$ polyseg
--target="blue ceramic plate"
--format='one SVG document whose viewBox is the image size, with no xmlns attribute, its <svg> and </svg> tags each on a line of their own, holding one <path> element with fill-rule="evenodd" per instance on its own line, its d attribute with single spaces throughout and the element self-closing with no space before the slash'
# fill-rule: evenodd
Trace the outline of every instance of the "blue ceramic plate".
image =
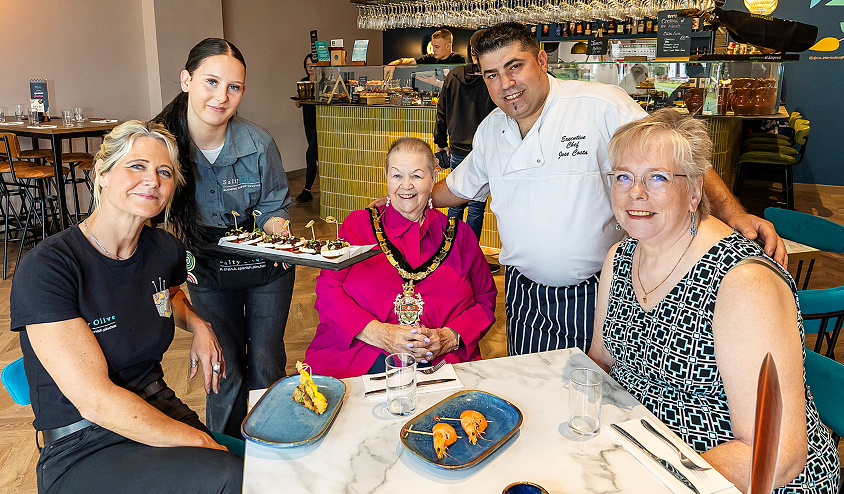
<svg viewBox="0 0 844 494">
<path fill-rule="evenodd" d="M 312 375 L 315 385 L 328 401 L 328 407 L 323 414 L 319 415 L 292 400 L 293 393 L 299 382 L 299 375 L 295 374 L 281 379 L 273 384 L 248 414 L 240 428 L 245 439 L 258 443 L 280 448 L 288 448 L 306 445 L 320 438 L 332 424 L 342 405 L 346 390 L 345 383 L 335 378 L 321 375 Z"/>
<path fill-rule="evenodd" d="M 464 390 L 445 399 L 414 418 L 404 425 L 400 434 L 402 444 L 410 451 L 420 458 L 438 467 L 446 469 L 457 469 L 472 466 L 478 463 L 506 442 L 519 428 L 523 420 L 521 411 L 514 405 L 497 396 L 479 390 Z M 446 452 L 448 456 L 438 459 L 434 449 L 432 436 L 428 434 L 405 433 L 406 430 L 430 432 L 437 423 L 435 416 L 441 417 L 458 418 L 464 410 L 475 410 L 484 415 L 488 422 L 486 431 L 476 445 L 471 444 L 459 421 L 446 420 L 455 430 L 459 437 L 456 442 L 447 448 Z"/>
</svg>

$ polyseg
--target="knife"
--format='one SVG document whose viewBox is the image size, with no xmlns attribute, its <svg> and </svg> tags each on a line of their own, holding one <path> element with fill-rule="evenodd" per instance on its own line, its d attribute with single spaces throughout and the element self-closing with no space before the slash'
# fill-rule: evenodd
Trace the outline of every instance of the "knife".
<svg viewBox="0 0 844 494">
<path fill-rule="evenodd" d="M 690 480 L 673 465 L 667 461 L 658 457 L 652 453 L 633 436 L 621 427 L 616 424 L 611 424 L 612 428 L 635 445 L 649 457 L 659 464 L 675 478 L 681 482 L 696 494 L 700 494 L 697 488 L 692 484 Z"/>
<path fill-rule="evenodd" d="M 438 379 L 419 382 L 417 383 L 417 387 L 448 382 L 455 381 L 457 378 L 446 378 L 442 379 Z M 370 396 L 375 394 L 382 393 L 386 392 L 386 389 L 378 389 L 376 390 L 372 390 L 365 393 L 365 396 Z"/>
</svg>

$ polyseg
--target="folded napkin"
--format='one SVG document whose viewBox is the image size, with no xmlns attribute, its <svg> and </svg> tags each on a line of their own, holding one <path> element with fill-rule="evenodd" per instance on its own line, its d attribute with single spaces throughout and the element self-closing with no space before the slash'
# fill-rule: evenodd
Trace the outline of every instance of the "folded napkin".
<svg viewBox="0 0 844 494">
<path fill-rule="evenodd" d="M 0 122 L 0 125 L 24 125 L 24 122 L 20 121 L 10 121 L 6 122 Z"/>
<path fill-rule="evenodd" d="M 27 126 L 27 128 L 56 128 L 59 126 L 55 125 L 42 125 L 38 126 Z"/>
<path fill-rule="evenodd" d="M 686 468 L 681 464 L 678 454 L 660 439 L 644 428 L 639 418 L 617 424 L 639 441 L 642 445 L 659 458 L 666 460 L 675 467 L 696 487 L 701 494 L 711 494 L 732 488 L 733 484 L 714 469 L 703 471 L 692 471 Z M 606 425 L 604 429 L 646 468 L 676 494 L 691 494 L 691 490 L 627 439 L 622 436 L 610 426 Z M 704 459 L 672 432 L 650 418 L 646 418 L 652 426 L 670 440 L 689 458 L 697 465 L 704 467 L 712 467 Z"/>
<path fill-rule="evenodd" d="M 427 375 L 417 372 L 417 384 L 430 380 L 454 378 L 454 381 L 417 387 L 417 394 L 421 394 L 453 390 L 463 389 L 464 387 L 453 368 L 452 364 L 446 364 L 435 373 Z M 386 388 L 386 380 L 372 380 L 373 377 L 384 376 L 384 373 L 361 376 L 364 387 L 364 392 L 380 389 Z M 386 393 L 378 393 L 365 397 L 372 402 L 382 402 L 386 401 Z"/>
<path fill-rule="evenodd" d="M 113 123 L 117 122 L 117 119 L 102 119 L 98 120 L 89 120 L 90 123 Z"/>
</svg>

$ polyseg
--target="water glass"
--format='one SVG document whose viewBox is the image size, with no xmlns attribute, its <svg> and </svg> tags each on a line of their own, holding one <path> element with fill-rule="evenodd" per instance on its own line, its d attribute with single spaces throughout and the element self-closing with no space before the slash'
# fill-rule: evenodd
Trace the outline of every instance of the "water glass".
<svg viewBox="0 0 844 494">
<path fill-rule="evenodd" d="M 570 380 L 569 393 L 569 425 L 573 433 L 580 436 L 589 437 L 598 433 L 600 429 L 602 402 L 602 375 L 597 371 L 585 368 L 579 368 L 572 371 L 569 376 Z"/>
<path fill-rule="evenodd" d="M 5 122 L 5 109 L 4 107 L 0 107 L 0 122 Z"/>
<path fill-rule="evenodd" d="M 22 121 L 26 119 L 26 118 L 23 111 L 23 106 L 19 104 L 18 104 L 14 106 L 15 110 L 15 115 L 18 120 Z"/>
<path fill-rule="evenodd" d="M 74 120 L 73 115 L 72 115 L 70 110 L 63 110 L 62 113 L 63 125 L 66 127 L 73 127 Z"/>
<path fill-rule="evenodd" d="M 390 414 L 397 416 L 406 416 L 415 412 L 417 399 L 416 394 L 417 383 L 416 376 L 416 360 L 413 355 L 406 353 L 389 354 L 385 359 L 386 369 L 386 385 L 387 407 Z"/>
<path fill-rule="evenodd" d="M 29 125 L 35 127 L 41 126 L 40 125 L 40 119 L 39 112 L 33 109 L 30 109 L 29 116 Z"/>
<path fill-rule="evenodd" d="M 74 110 L 74 115 L 75 121 L 80 123 L 84 121 L 84 119 L 81 107 L 75 107 Z"/>
</svg>

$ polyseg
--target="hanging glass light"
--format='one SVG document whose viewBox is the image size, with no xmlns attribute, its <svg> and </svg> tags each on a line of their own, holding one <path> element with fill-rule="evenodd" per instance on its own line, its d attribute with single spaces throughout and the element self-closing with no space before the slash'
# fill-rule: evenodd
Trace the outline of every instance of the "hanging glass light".
<svg viewBox="0 0 844 494">
<path fill-rule="evenodd" d="M 774 12 L 778 4 L 778 0 L 744 0 L 744 5 L 751 13 L 763 15 L 768 15 Z"/>
</svg>

